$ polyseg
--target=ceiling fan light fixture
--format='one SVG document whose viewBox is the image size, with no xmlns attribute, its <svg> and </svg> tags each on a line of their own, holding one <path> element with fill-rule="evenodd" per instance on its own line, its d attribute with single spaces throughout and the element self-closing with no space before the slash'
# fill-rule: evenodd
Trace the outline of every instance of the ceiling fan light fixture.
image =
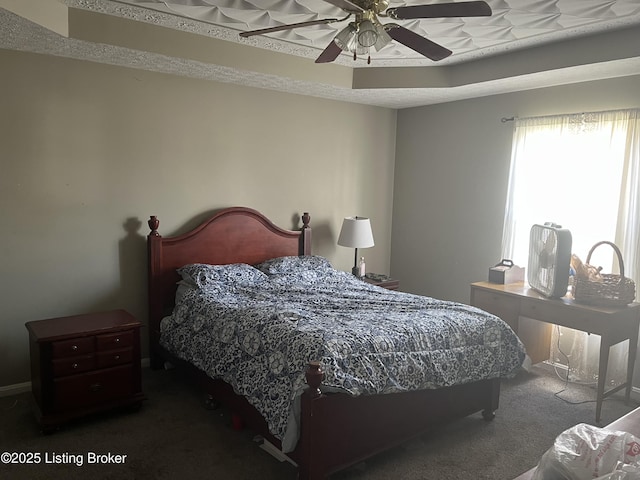
<svg viewBox="0 0 640 480">
<path fill-rule="evenodd" d="M 378 35 L 377 40 L 374 46 L 375 50 L 379 51 L 386 46 L 393 40 L 391 36 L 387 33 L 384 27 L 381 23 L 376 23 L 376 31 Z"/>
<path fill-rule="evenodd" d="M 378 39 L 378 33 L 375 25 L 370 20 L 366 19 L 360 22 L 358 26 L 357 39 L 359 44 L 364 47 L 371 47 L 375 45 Z"/>
<path fill-rule="evenodd" d="M 368 47 L 363 46 L 358 43 L 356 43 L 355 48 L 352 52 L 360 56 L 369 55 L 370 51 L 370 48 Z"/>
<path fill-rule="evenodd" d="M 334 41 L 342 51 L 351 52 L 355 47 L 358 32 L 355 23 L 349 23 L 346 27 L 339 32 L 334 39 Z"/>
</svg>

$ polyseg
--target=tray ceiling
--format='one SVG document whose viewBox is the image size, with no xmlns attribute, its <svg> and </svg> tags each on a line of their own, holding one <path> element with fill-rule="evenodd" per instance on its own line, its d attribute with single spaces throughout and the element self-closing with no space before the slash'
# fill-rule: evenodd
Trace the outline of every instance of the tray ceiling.
<svg viewBox="0 0 640 480">
<path fill-rule="evenodd" d="M 640 23 L 640 0 L 488 0 L 493 12 L 491 17 L 409 20 L 396 22 L 452 50 L 455 55 L 437 64 L 452 64 L 582 35 L 610 30 Z M 228 39 L 228 33 L 234 38 L 239 32 L 319 19 L 345 17 L 345 11 L 321 0 L 117 0 L 121 3 L 192 19 L 227 28 L 229 32 L 211 31 L 212 35 Z M 241 42 L 315 58 L 348 22 L 327 24 L 268 34 L 268 39 L 236 39 Z M 435 63 L 396 42 L 392 42 L 380 51 L 372 54 L 373 66 L 433 65 Z M 446 2 L 442 0 L 418 0 L 396 1 L 390 0 L 389 7 L 396 7 Z M 345 64 L 358 68 L 367 66 L 364 59 L 354 62 L 349 54 L 341 54 Z M 307 52 L 296 47 L 311 47 Z"/>
<path fill-rule="evenodd" d="M 317 65 L 312 62 L 346 23 L 313 26 L 242 39 L 238 32 L 285 24 L 345 16 L 342 10 L 322 0 L 42 0 L 36 0 L 43 6 L 54 7 L 56 14 L 28 12 L 14 0 L 0 0 L 0 48 L 32 51 L 283 91 L 394 108 L 402 108 L 525 89 L 640 73 L 640 0 L 487 0 L 493 11 L 492 17 L 416 20 L 396 22 L 452 50 L 454 54 L 441 62 L 433 62 L 394 42 L 380 51 L 371 53 L 371 66 L 344 53 L 332 65 Z M 392 7 L 443 2 L 418 0 L 391 1 Z M 52 16 L 66 16 L 67 27 L 52 27 Z"/>
</svg>

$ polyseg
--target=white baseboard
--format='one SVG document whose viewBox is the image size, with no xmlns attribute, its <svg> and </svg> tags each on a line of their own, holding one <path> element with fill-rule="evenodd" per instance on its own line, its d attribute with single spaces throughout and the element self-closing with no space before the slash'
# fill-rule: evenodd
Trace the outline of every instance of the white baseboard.
<svg viewBox="0 0 640 480">
<path fill-rule="evenodd" d="M 13 384 L 15 385 L 0 386 L 0 398 L 7 397 L 20 394 L 31 391 L 31 382 L 23 382 L 25 383 Z M 150 358 L 142 358 L 141 361 L 141 368 L 148 368 L 150 365 Z"/>
<path fill-rule="evenodd" d="M 31 391 L 31 382 L 25 382 L 23 383 L 5 386 L 0 386 L 0 397 L 6 397 L 20 394 Z"/>
</svg>

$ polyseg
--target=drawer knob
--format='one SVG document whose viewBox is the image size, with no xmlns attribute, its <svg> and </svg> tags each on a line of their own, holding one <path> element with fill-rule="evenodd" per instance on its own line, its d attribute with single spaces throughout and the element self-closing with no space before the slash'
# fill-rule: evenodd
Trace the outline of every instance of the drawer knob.
<svg viewBox="0 0 640 480">
<path fill-rule="evenodd" d="M 114 358 L 115 360 L 119 360 L 120 359 L 120 355 L 115 355 Z"/>
<path fill-rule="evenodd" d="M 119 343 L 120 342 L 120 338 L 118 337 L 116 337 L 114 341 L 115 343 Z"/>
<path fill-rule="evenodd" d="M 92 392 L 97 392 L 101 390 L 102 389 L 102 385 L 100 383 L 96 383 L 89 386 L 89 390 Z"/>
<path fill-rule="evenodd" d="M 72 366 L 73 369 L 77 369 L 78 368 L 78 364 L 77 363 L 73 363 Z"/>
<path fill-rule="evenodd" d="M 78 350 L 78 346 L 76 345 L 72 345 L 71 348 L 71 350 L 76 351 Z"/>
</svg>

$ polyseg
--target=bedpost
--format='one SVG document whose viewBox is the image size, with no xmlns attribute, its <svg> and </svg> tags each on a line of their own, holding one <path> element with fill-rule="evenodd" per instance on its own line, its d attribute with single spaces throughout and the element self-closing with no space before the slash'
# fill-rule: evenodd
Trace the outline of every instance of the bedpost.
<svg viewBox="0 0 640 480">
<path fill-rule="evenodd" d="M 159 288 L 158 281 L 156 274 L 160 271 L 162 254 L 162 236 L 158 233 L 159 221 L 156 216 L 149 216 L 148 225 L 151 230 L 147 238 L 148 260 L 148 318 L 149 350 L 150 364 L 151 368 L 156 369 L 162 368 L 163 364 L 162 358 L 158 355 L 157 350 L 159 342 L 159 325 L 162 315 L 162 293 Z"/>
<path fill-rule="evenodd" d="M 487 405 L 482 412 L 482 415 L 485 420 L 489 421 L 494 419 L 496 410 L 498 409 L 499 403 L 500 390 L 501 382 L 500 378 L 495 378 L 490 380 L 490 393 L 487 399 Z"/>
<path fill-rule="evenodd" d="M 326 421 L 322 404 L 325 399 L 320 390 L 320 385 L 324 378 L 324 374 L 319 361 L 310 361 L 305 372 L 305 376 L 308 387 L 302 394 L 301 398 L 300 439 L 296 450 L 299 454 L 298 463 L 298 480 L 323 480 L 327 478 L 325 460 L 323 453 L 324 443 L 327 439 L 323 433 L 323 427 Z"/>
<path fill-rule="evenodd" d="M 301 218 L 302 218 L 303 225 L 301 229 L 301 236 L 300 255 L 311 255 L 311 245 L 312 231 L 310 226 L 310 222 L 311 218 L 309 212 L 304 212 Z"/>
<path fill-rule="evenodd" d="M 321 395 L 320 386 L 324 378 L 324 374 L 321 368 L 319 361 L 310 361 L 305 374 L 306 381 L 309 386 L 307 393 L 313 398 L 319 397 Z"/>
</svg>

